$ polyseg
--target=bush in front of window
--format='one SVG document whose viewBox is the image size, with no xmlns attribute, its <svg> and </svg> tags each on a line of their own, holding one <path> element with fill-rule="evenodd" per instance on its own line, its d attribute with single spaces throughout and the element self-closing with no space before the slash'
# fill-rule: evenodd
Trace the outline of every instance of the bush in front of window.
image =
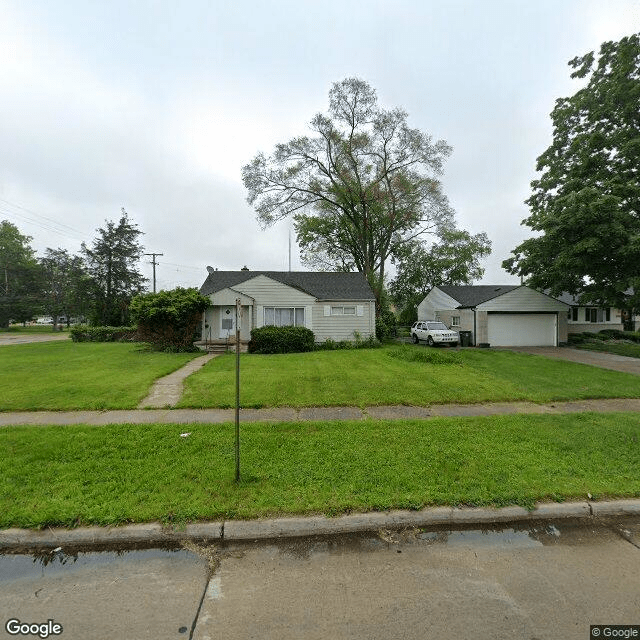
<svg viewBox="0 0 640 640">
<path fill-rule="evenodd" d="M 313 351 L 315 346 L 315 337 L 313 331 L 305 327 L 299 326 L 284 326 L 278 327 L 270 325 L 265 327 L 256 328 L 251 331 L 251 338 L 248 347 L 250 353 L 267 354 L 304 352 Z"/>
</svg>

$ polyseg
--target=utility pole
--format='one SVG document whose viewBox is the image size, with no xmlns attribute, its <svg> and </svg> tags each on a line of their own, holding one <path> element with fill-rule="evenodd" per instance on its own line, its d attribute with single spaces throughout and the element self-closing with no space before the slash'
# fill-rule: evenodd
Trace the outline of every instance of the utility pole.
<svg viewBox="0 0 640 640">
<path fill-rule="evenodd" d="M 145 253 L 144 255 L 148 256 L 152 256 L 152 261 L 149 263 L 153 265 L 153 292 L 155 295 L 156 291 L 156 265 L 158 264 L 156 261 L 156 256 L 163 256 L 163 253 Z"/>
</svg>

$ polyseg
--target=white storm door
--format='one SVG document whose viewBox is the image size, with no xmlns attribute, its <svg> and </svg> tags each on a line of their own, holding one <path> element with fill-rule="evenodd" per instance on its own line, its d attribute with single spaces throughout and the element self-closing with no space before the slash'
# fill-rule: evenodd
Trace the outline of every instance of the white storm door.
<svg viewBox="0 0 640 640">
<path fill-rule="evenodd" d="M 235 307 L 221 307 L 220 318 L 220 332 L 219 337 L 222 339 L 226 339 L 231 336 L 235 335 Z"/>
</svg>

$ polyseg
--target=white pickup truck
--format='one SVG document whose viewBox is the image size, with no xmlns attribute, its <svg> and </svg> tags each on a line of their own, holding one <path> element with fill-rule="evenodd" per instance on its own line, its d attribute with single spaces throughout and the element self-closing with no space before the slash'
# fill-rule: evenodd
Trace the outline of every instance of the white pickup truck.
<svg viewBox="0 0 640 640">
<path fill-rule="evenodd" d="M 426 341 L 429 346 L 434 346 L 437 344 L 448 344 L 452 346 L 457 346 L 459 342 L 459 334 L 455 331 L 448 329 L 444 323 L 437 321 L 420 321 L 414 323 L 411 328 L 411 338 L 416 345 L 419 341 Z"/>
</svg>

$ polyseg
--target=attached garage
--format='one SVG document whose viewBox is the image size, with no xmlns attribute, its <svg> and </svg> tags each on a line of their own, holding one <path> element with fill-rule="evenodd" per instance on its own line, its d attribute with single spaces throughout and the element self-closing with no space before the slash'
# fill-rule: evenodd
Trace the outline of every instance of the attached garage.
<svg viewBox="0 0 640 640">
<path fill-rule="evenodd" d="M 487 321 L 488 341 L 491 346 L 558 346 L 557 313 L 536 313 L 532 314 L 516 313 L 488 313 Z"/>
</svg>

